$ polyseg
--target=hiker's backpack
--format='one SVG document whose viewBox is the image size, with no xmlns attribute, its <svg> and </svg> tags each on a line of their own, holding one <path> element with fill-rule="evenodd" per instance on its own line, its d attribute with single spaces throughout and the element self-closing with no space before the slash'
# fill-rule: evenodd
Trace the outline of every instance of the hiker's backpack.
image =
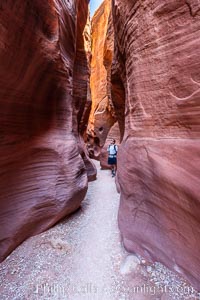
<svg viewBox="0 0 200 300">
<path fill-rule="evenodd" d="M 114 145 L 115 154 L 112 155 L 116 155 L 117 154 L 116 145 Z M 110 146 L 112 145 L 109 145 L 109 152 L 110 150 Z"/>
</svg>

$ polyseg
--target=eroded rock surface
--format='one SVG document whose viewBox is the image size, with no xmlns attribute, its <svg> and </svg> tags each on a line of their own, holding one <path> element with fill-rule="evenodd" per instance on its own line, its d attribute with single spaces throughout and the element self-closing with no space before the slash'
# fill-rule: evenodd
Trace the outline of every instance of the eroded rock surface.
<svg viewBox="0 0 200 300">
<path fill-rule="evenodd" d="M 13 249 L 29 236 L 39 233 L 56 223 L 59 219 L 77 209 L 84 197 L 87 189 L 87 172 L 83 157 L 78 129 L 80 122 L 84 116 L 83 107 L 87 99 L 88 77 L 89 73 L 82 35 L 87 19 L 88 0 L 70 1 L 51 0 L 45 1 L 0 1 L 0 101 L 1 105 L 0 116 L 1 123 L 0 136 L 0 171 L 0 260 L 4 259 Z M 88 173 L 94 175 L 92 164 Z M 81 93 L 81 100 L 77 105 L 77 99 Z M 78 80 L 79 91 L 76 89 Z"/>
<path fill-rule="evenodd" d="M 113 105 L 111 99 L 111 87 L 110 82 L 114 43 L 113 36 L 113 30 L 111 8 L 111 0 L 105 0 L 96 12 L 92 20 L 92 48 L 91 71 L 91 76 L 90 80 L 92 105 L 87 133 L 88 133 L 88 148 L 91 156 L 98 159 L 100 158 L 101 149 L 104 145 L 109 131 L 116 121 Z"/>
<path fill-rule="evenodd" d="M 115 34 L 115 59 L 112 71 L 112 95 L 121 130 L 124 135 L 118 158 L 118 179 L 121 191 L 121 201 L 119 213 L 119 223 L 125 246 L 129 251 L 136 252 L 152 261 L 160 261 L 172 269 L 185 275 L 196 287 L 200 289 L 200 277 L 199 273 L 200 265 L 200 187 L 199 183 L 200 177 L 200 101 L 200 60 L 200 6 L 199 1 L 161 1 L 157 0 L 147 1 L 113 0 L 113 14 Z M 125 109 L 125 117 L 122 116 Z"/>
</svg>

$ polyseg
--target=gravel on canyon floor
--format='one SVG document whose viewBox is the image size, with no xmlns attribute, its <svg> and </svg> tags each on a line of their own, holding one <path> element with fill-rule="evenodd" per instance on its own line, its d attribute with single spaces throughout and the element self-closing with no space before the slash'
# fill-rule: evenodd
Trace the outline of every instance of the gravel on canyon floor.
<svg viewBox="0 0 200 300">
<path fill-rule="evenodd" d="M 0 265 L 0 300 L 46 300 L 50 299 L 57 300 L 80 300 L 84 299 L 93 300 L 99 299 L 104 300 L 170 300 L 195 300 L 200 299 L 200 295 L 182 278 L 170 271 L 160 263 L 149 264 L 140 256 L 128 253 L 123 247 L 117 223 L 117 216 L 120 196 L 116 193 L 115 179 L 111 177 L 110 170 L 100 170 L 99 164 L 95 162 L 98 169 L 98 180 L 90 183 L 87 195 L 80 209 L 76 212 L 45 232 L 30 238 L 23 243 L 5 260 Z"/>
</svg>

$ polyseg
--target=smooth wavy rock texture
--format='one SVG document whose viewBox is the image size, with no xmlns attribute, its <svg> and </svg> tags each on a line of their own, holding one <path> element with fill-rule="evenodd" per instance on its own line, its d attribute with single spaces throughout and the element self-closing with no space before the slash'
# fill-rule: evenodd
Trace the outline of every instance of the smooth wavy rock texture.
<svg viewBox="0 0 200 300">
<path fill-rule="evenodd" d="M 123 141 L 119 152 L 118 165 L 118 179 L 121 191 L 121 202 L 119 212 L 119 224 L 125 246 L 129 251 L 139 253 L 151 261 L 160 261 L 172 269 L 182 274 L 199 289 L 200 285 L 200 182 L 200 55 L 200 3 L 196 0 L 172 0 L 166 1 L 154 0 L 150 1 L 146 0 L 113 0 L 113 19 L 115 34 L 115 58 L 112 70 L 112 88 L 113 100 L 122 133 L 124 132 Z M 123 118 L 123 109 L 125 113 Z"/>
<path fill-rule="evenodd" d="M 87 64 L 87 54 L 84 50 L 84 40 L 82 35 L 87 20 L 88 0 L 73 1 L 49 0 L 44 1 L 36 0 L 32 1 L 9 0 L 0 2 L 0 101 L 1 105 L 0 116 L 1 123 L 0 134 L 0 174 L 0 260 L 4 259 L 13 249 L 29 236 L 34 235 L 50 227 L 60 219 L 78 208 L 85 195 L 88 183 L 86 166 L 83 161 L 88 162 L 81 148 L 80 136 L 78 135 L 79 123 L 84 117 L 83 104 L 88 103 L 87 93 L 89 70 Z M 89 164 L 89 174 L 93 176 L 95 172 Z M 77 98 L 81 93 L 81 103 L 77 105 Z M 79 90 L 75 87 L 79 81 Z"/>
</svg>

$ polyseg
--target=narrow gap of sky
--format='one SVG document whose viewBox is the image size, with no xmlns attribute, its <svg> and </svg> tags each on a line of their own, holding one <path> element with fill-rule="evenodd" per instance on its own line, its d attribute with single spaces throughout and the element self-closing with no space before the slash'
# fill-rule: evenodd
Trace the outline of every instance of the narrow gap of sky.
<svg viewBox="0 0 200 300">
<path fill-rule="evenodd" d="M 103 1 L 104 0 L 90 0 L 90 12 L 91 18 L 93 16 L 95 11 L 96 11 Z"/>
</svg>

